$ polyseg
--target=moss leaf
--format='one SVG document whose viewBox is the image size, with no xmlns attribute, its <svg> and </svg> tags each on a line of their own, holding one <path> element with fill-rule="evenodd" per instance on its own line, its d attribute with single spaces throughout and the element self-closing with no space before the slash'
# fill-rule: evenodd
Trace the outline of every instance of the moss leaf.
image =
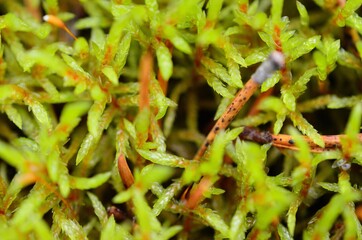
<svg viewBox="0 0 362 240">
<path fill-rule="evenodd" d="M 300 43 L 298 44 L 294 50 L 290 52 L 290 56 L 291 60 L 294 60 L 300 57 L 301 56 L 306 54 L 313 50 L 320 42 L 320 36 L 314 36 L 307 39 L 301 39 Z"/>
<path fill-rule="evenodd" d="M 96 141 L 95 137 L 91 134 L 87 134 L 85 138 L 84 138 L 80 148 L 77 154 L 76 161 L 77 166 L 88 154 L 89 153 L 91 148 L 95 146 Z"/>
<path fill-rule="evenodd" d="M 302 133 L 306 135 L 316 144 L 322 147 L 324 147 L 325 144 L 321 136 L 317 131 L 301 114 L 297 112 L 291 112 L 289 116 L 293 123 Z"/>
<path fill-rule="evenodd" d="M 154 163 L 166 166 L 175 167 L 181 167 L 183 168 L 187 166 L 191 163 L 191 161 L 181 157 L 172 154 L 161 152 L 153 151 L 138 149 L 138 153 L 143 157 L 148 160 L 152 161 Z"/>
<path fill-rule="evenodd" d="M 105 218 L 106 224 L 105 224 L 103 229 L 102 230 L 100 239 L 103 240 L 111 239 L 115 237 L 113 236 L 118 236 L 116 229 L 116 223 L 114 218 L 113 215 L 109 218 Z"/>
<path fill-rule="evenodd" d="M 74 125 L 74 122 L 79 122 L 79 118 L 87 112 L 91 106 L 91 103 L 87 101 L 79 101 L 81 102 L 70 103 L 66 104 L 63 109 L 61 113 L 60 119 L 60 123 L 70 125 Z"/>
<path fill-rule="evenodd" d="M 58 209 L 53 212 L 53 216 L 54 220 L 60 227 L 65 234 L 66 235 L 72 240 L 81 239 L 87 239 L 86 233 L 84 231 L 81 225 L 76 221 L 67 217 L 60 209 Z"/>
<path fill-rule="evenodd" d="M 278 233 L 281 240 L 291 240 L 293 239 L 291 235 L 288 231 L 288 229 L 281 224 L 279 224 L 278 227 Z"/>
<path fill-rule="evenodd" d="M 117 52 L 113 62 L 113 67 L 118 77 L 121 75 L 122 70 L 126 63 L 127 57 L 128 56 L 132 38 L 131 34 L 127 33 L 126 33 L 119 44 Z"/>
<path fill-rule="evenodd" d="M 219 231 L 224 238 L 228 238 L 229 236 L 229 228 L 228 226 L 221 217 L 221 216 L 210 209 L 208 208 L 204 208 L 206 209 L 202 209 L 202 211 L 195 211 L 196 214 L 203 219 L 211 226 L 218 231 Z"/>
<path fill-rule="evenodd" d="M 306 7 L 300 2 L 298 1 L 296 2 L 298 11 L 301 17 L 301 25 L 306 26 L 310 25 L 309 24 L 309 17 Z"/>
<path fill-rule="evenodd" d="M 97 196 L 92 193 L 88 192 L 87 193 L 87 194 L 90 199 L 92 203 L 92 205 L 94 209 L 95 213 L 97 216 L 102 226 L 108 227 L 107 226 L 107 222 L 109 222 L 108 219 L 106 210 L 103 205 L 100 201 Z"/>
<path fill-rule="evenodd" d="M 203 57 L 205 58 L 202 58 L 201 62 L 205 67 L 207 69 L 212 73 L 218 78 L 224 82 L 228 84 L 232 83 L 231 82 L 230 77 L 226 68 L 220 64 L 214 61 L 214 60 L 207 57 Z"/>
<path fill-rule="evenodd" d="M 139 224 L 141 233 L 145 235 L 149 235 L 152 231 L 160 232 L 162 228 L 160 223 L 153 213 L 142 193 L 141 191 L 134 191 L 133 200 L 133 201 L 135 208 L 135 214 L 137 217 L 137 221 Z"/>
<path fill-rule="evenodd" d="M 101 101 L 95 101 L 94 103 L 89 110 L 88 114 L 87 123 L 88 129 L 90 133 L 91 134 L 96 137 L 100 135 L 100 131 L 102 130 L 100 124 L 100 120 L 104 111 L 106 103 L 107 102 Z"/>
<path fill-rule="evenodd" d="M 10 120 L 20 129 L 22 129 L 22 120 L 21 116 L 17 110 L 16 108 L 11 105 L 5 105 L 4 108 L 5 108 L 5 112 Z"/>
<path fill-rule="evenodd" d="M 110 171 L 105 173 L 101 173 L 89 178 L 85 178 L 79 177 L 70 176 L 70 180 L 69 178 L 71 188 L 76 189 L 89 189 L 96 188 L 103 184 L 108 180 L 111 175 Z"/>
<path fill-rule="evenodd" d="M 354 138 L 360 131 L 361 126 L 362 110 L 362 104 L 360 103 L 359 103 L 353 107 L 349 120 L 347 124 L 346 131 L 345 131 L 348 136 L 352 138 Z"/>
<path fill-rule="evenodd" d="M 156 50 L 156 54 L 159 68 L 162 75 L 163 79 L 167 81 L 172 75 L 173 67 L 172 56 L 169 49 L 166 47 L 164 43 L 159 43 L 157 46 Z"/>
<path fill-rule="evenodd" d="M 102 72 L 108 79 L 112 84 L 117 85 L 118 85 L 118 77 L 114 69 L 110 66 L 105 66 L 107 67 L 102 68 Z"/>
<path fill-rule="evenodd" d="M 205 69 L 199 69 L 200 72 L 207 81 L 208 83 L 217 93 L 226 98 L 232 98 L 233 96 L 219 79 Z"/>
<path fill-rule="evenodd" d="M 31 101 L 33 102 L 29 103 L 31 109 L 34 115 L 39 122 L 49 128 L 51 125 L 49 117 L 47 112 L 44 107 L 40 102 L 36 101 Z"/>
<path fill-rule="evenodd" d="M 143 190 L 150 189 L 151 185 L 156 182 L 161 183 L 169 179 L 174 173 L 174 169 L 173 169 L 169 167 L 152 164 L 150 164 L 143 168 L 140 175 L 141 176 L 141 180 L 140 180 Z"/>
<path fill-rule="evenodd" d="M 187 42 L 178 32 L 175 28 L 169 25 L 165 25 L 167 26 L 164 26 L 164 34 L 165 38 L 169 39 L 176 48 L 181 51 L 187 54 L 191 54 L 192 52 L 190 45 Z"/>
</svg>

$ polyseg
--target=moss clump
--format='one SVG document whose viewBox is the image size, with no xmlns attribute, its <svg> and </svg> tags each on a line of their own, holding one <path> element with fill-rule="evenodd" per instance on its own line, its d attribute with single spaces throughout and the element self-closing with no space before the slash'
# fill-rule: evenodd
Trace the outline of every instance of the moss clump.
<svg viewBox="0 0 362 240">
<path fill-rule="evenodd" d="M 337 1 L 250 1 L 246 0 L 172 1 L 65 1 L 47 0 L 9 1 L 0 3 L 0 130 L 0 229 L 3 239 L 201 239 L 221 238 L 242 239 L 329 239 L 362 239 L 361 170 L 362 161 L 361 126 L 362 104 L 362 63 L 362 19 L 358 14 L 362 2 L 358 0 Z M 216 119 L 226 115 L 238 89 L 242 89 L 257 68 L 273 50 L 285 56 L 285 64 L 256 89 L 231 124 L 223 125 L 206 145 L 207 151 L 195 155 Z"/>
</svg>

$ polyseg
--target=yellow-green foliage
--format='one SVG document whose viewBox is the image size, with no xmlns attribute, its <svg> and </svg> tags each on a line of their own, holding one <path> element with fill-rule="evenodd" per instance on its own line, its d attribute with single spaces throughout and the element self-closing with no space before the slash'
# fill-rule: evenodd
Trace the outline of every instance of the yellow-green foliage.
<svg viewBox="0 0 362 240">
<path fill-rule="evenodd" d="M 362 111 L 362 19 L 359 15 L 362 0 L 301 1 L 287 0 L 158 0 L 133 1 L 129 0 L 42 0 L 2 0 L 0 4 L 0 239 L 219 239 L 302 239 L 362 239 L 362 201 L 361 183 L 362 147 L 360 134 Z M 281 51 L 286 57 L 285 67 L 271 76 L 254 95 L 228 129 L 219 133 L 200 162 L 192 159 L 215 119 L 219 118 L 236 93 L 273 50 Z M 275 133 L 291 134 L 298 150 L 277 149 L 268 143 L 262 145 L 238 138 L 244 126 L 252 126 Z M 183 194 L 187 187 L 201 180 L 210 184 L 202 193 L 205 200 L 192 209 L 187 208 Z M 134 178 L 129 189 L 122 181 L 117 164 L 120 155 L 125 156 Z M 322 151 L 325 144 L 323 134 L 344 134 L 340 147 Z M 76 41 L 63 29 L 42 20 L 43 15 L 58 16 L 76 36 Z M 316 153 L 300 134 L 308 137 L 322 150 Z M 109 214 L 108 207 L 121 213 L 122 218 Z M 272 89 L 262 98 L 256 100 L 262 93 Z M 252 108 L 254 115 L 247 115 Z"/>
</svg>

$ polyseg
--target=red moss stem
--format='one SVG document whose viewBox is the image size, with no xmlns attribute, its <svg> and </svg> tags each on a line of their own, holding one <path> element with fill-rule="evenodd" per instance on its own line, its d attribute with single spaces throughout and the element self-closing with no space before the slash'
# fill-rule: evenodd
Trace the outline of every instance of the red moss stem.
<svg viewBox="0 0 362 240">
<path fill-rule="evenodd" d="M 218 120 L 212 129 L 207 136 L 204 142 L 196 154 L 194 158 L 196 160 L 200 160 L 203 155 L 208 147 L 213 141 L 217 133 L 221 130 L 226 128 L 232 121 L 241 109 L 250 98 L 260 85 L 251 78 L 240 91 L 239 91 L 234 99 L 223 114 Z"/>
<path fill-rule="evenodd" d="M 149 50 L 141 57 L 140 64 L 139 79 L 140 87 L 140 91 L 139 106 L 140 110 L 145 109 L 149 109 L 150 105 L 149 93 L 149 89 L 150 85 L 152 72 L 153 68 L 153 58 L 151 50 Z"/>
<path fill-rule="evenodd" d="M 121 177 L 122 181 L 126 188 L 128 188 L 132 186 L 134 182 L 134 178 L 132 173 L 129 167 L 125 157 L 123 154 L 120 154 L 119 158 L 118 156 L 118 170 Z"/>
<path fill-rule="evenodd" d="M 345 138 L 347 136 L 342 134 L 343 135 L 326 135 L 322 136 L 322 138 L 325 144 L 325 148 L 322 148 L 313 142 L 309 137 L 305 136 L 303 137 L 306 142 L 307 142 L 311 149 L 311 152 L 315 152 L 317 153 L 334 149 L 341 148 L 341 139 Z M 273 140 L 272 141 L 273 146 L 281 148 L 284 148 L 294 150 L 298 150 L 298 148 L 295 144 L 293 139 L 292 136 L 283 134 L 278 134 L 276 135 L 272 135 Z M 358 138 L 361 143 L 362 141 L 362 134 L 358 134 Z"/>
</svg>

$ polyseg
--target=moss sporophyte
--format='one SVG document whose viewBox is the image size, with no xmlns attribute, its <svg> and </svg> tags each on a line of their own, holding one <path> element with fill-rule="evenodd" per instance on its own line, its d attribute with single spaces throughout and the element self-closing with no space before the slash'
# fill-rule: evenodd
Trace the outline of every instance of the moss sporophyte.
<svg viewBox="0 0 362 240">
<path fill-rule="evenodd" d="M 362 141 L 361 125 L 362 117 L 362 35 L 361 0 L 309 1 L 258 0 L 217 0 L 75 1 L 39 0 L 5 1 L 0 2 L 0 239 L 253 239 L 362 239 L 362 193 L 361 189 Z"/>
</svg>

